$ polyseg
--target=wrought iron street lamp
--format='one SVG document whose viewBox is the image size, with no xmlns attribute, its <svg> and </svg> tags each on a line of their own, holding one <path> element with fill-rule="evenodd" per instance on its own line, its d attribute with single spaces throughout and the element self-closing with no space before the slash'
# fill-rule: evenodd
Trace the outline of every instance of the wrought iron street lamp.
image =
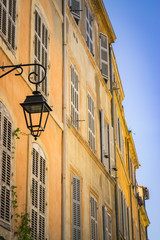
<svg viewBox="0 0 160 240">
<path fill-rule="evenodd" d="M 46 70 L 43 65 L 39 64 L 23 64 L 18 65 L 6 66 L 1 66 L 0 68 L 3 70 L 7 68 L 12 68 L 12 69 L 0 76 L 0 78 L 15 70 L 15 69 L 19 69 L 22 71 L 19 73 L 14 74 L 17 75 L 21 75 L 23 72 L 23 67 L 28 66 L 35 66 L 43 68 L 44 72 L 44 75 L 42 79 L 38 81 L 35 81 L 31 80 L 31 75 L 39 76 L 38 75 L 37 73 L 33 71 L 28 75 L 28 79 L 31 83 L 36 85 L 36 91 L 33 92 L 33 95 L 27 96 L 24 102 L 19 104 L 22 106 L 24 113 L 26 123 L 27 127 L 30 131 L 32 136 L 37 140 L 37 139 L 45 129 L 49 115 L 50 111 L 52 111 L 51 107 L 47 104 L 46 100 L 42 94 L 38 91 L 38 85 L 45 80 L 46 74 Z"/>
</svg>

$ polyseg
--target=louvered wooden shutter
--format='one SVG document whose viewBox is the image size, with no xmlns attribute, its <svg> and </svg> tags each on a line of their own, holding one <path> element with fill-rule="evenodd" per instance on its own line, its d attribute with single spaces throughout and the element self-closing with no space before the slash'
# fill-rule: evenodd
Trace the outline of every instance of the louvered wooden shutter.
<svg viewBox="0 0 160 240">
<path fill-rule="evenodd" d="M 120 150 L 122 151 L 122 140 L 121 127 L 120 119 L 118 116 L 118 142 Z"/>
<path fill-rule="evenodd" d="M 109 146 L 110 151 L 108 152 L 110 152 L 109 156 L 110 160 L 109 158 L 110 162 L 110 169 L 112 173 L 113 176 L 115 176 L 115 171 L 112 169 L 115 168 L 115 161 L 114 146 L 114 133 L 113 128 L 110 124 L 108 125 L 109 131 L 109 144 L 110 148 Z"/>
<path fill-rule="evenodd" d="M 118 138 L 118 120 L 117 111 L 117 107 L 115 104 L 115 125 L 116 133 L 116 137 L 117 145 L 119 143 Z"/>
<path fill-rule="evenodd" d="M 76 19 L 80 20 L 81 16 L 81 10 L 80 12 L 81 8 L 81 0 L 70 0 L 69 3 L 71 11 L 73 15 Z"/>
<path fill-rule="evenodd" d="M 126 201 L 124 197 L 124 194 L 123 197 L 123 222 L 124 230 L 123 235 L 124 233 L 124 237 L 126 240 L 126 232 L 127 234 L 126 229 L 127 231 L 126 227 L 127 223 L 126 222 Z"/>
<path fill-rule="evenodd" d="M 125 163 L 125 140 L 123 134 L 121 135 L 122 145 L 122 151 L 121 149 L 122 152 L 122 156 Z"/>
<path fill-rule="evenodd" d="M 108 209 L 104 206 L 102 207 L 103 219 L 103 239 L 106 240 L 112 240 L 112 223 L 111 216 L 107 210 Z"/>
<path fill-rule="evenodd" d="M 15 38 L 16 20 L 16 0 L 6 0 L 4 1 L 0 1 L 0 30 L 2 34 L 2 35 L 12 48 L 13 49 L 15 49 Z"/>
<path fill-rule="evenodd" d="M 88 127 L 89 141 L 89 145 L 92 150 L 95 151 L 95 123 L 94 108 L 94 102 L 90 94 L 88 92 Z"/>
<path fill-rule="evenodd" d="M 101 139 L 101 160 L 105 167 L 106 167 L 107 171 L 109 171 L 109 150 L 108 141 L 109 143 L 108 134 L 108 125 L 104 119 L 104 114 L 102 109 L 100 112 L 100 117 Z"/>
<path fill-rule="evenodd" d="M 72 239 L 75 240 L 81 240 L 81 182 L 80 178 L 74 175 L 72 175 Z"/>
<path fill-rule="evenodd" d="M 93 56 L 93 33 L 92 20 L 92 16 L 89 8 L 86 2 L 86 9 L 85 7 L 86 11 L 86 42 L 89 49 Z"/>
<path fill-rule="evenodd" d="M 102 75 L 105 79 L 108 79 L 109 75 L 109 62 L 108 58 L 109 60 L 108 53 L 108 39 L 107 35 L 105 35 L 101 33 L 100 34 L 100 68 Z"/>
<path fill-rule="evenodd" d="M 10 223 L 11 217 L 11 162 L 12 158 L 11 154 L 12 150 L 11 148 L 12 144 L 12 124 L 8 115 L 7 111 L 1 102 L 0 103 L 0 153 L 0 202 L 0 220 L 1 220 L 5 223 Z"/>
<path fill-rule="evenodd" d="M 41 15 L 37 9 L 35 9 L 35 16 L 34 35 L 34 63 L 42 64 L 47 70 L 48 64 L 48 30 L 45 22 Z M 37 76 L 35 76 L 35 81 L 39 81 L 39 79 L 42 79 L 44 75 L 44 73 L 43 69 L 36 66 L 35 65 L 35 69 L 34 69 L 37 74 Z M 47 93 L 47 76 L 46 79 L 41 83 L 40 84 L 40 88 L 46 95 Z"/>
<path fill-rule="evenodd" d="M 35 239 L 39 240 L 40 239 L 45 239 L 46 223 L 46 208 L 45 210 L 46 202 L 46 162 L 45 157 L 41 155 L 41 151 L 40 149 L 36 144 L 34 148 L 33 146 L 32 161 L 32 192 L 31 207 L 32 205 L 31 214 L 31 236 Z"/>
<path fill-rule="evenodd" d="M 74 126 L 79 130 L 79 88 L 78 75 L 76 71 L 73 66 L 72 64 L 71 67 L 71 121 Z"/>
<path fill-rule="evenodd" d="M 91 212 L 91 240 L 98 240 L 98 231 L 97 216 L 97 203 L 96 199 L 92 196 L 90 196 L 90 200 Z"/>
</svg>

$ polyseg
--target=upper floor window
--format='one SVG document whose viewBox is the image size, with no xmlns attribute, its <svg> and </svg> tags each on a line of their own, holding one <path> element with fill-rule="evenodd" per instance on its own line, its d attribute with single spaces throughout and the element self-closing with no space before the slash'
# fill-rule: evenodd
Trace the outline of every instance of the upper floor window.
<svg viewBox="0 0 160 240">
<path fill-rule="evenodd" d="M 16 0 L 1 0 L 0 3 L 0 34 L 4 40 L 8 45 L 10 47 L 14 50 L 15 48 L 15 39 L 16 21 Z"/>
<path fill-rule="evenodd" d="M 74 175 L 72 175 L 72 239 L 75 240 L 81 240 L 81 182 L 80 178 Z"/>
<path fill-rule="evenodd" d="M 78 75 L 73 65 L 72 64 L 70 68 L 71 70 L 71 121 L 74 127 L 75 126 L 79 131 L 79 88 Z"/>
<path fill-rule="evenodd" d="M 11 176 L 12 150 L 12 123 L 9 115 L 6 109 L 2 103 L 0 101 L 0 223 L 1 221 L 5 224 L 10 224 L 11 218 Z"/>
<path fill-rule="evenodd" d="M 100 113 L 100 122 L 101 140 L 101 160 L 108 172 L 114 174 L 112 170 L 115 166 L 114 149 L 114 138 L 113 127 L 105 121 L 104 116 L 103 110 L 101 110 Z"/>
<path fill-rule="evenodd" d="M 97 201 L 95 197 L 91 195 L 90 198 L 90 207 L 91 211 L 90 209 L 91 217 L 91 240 L 98 240 L 98 224 L 97 219 L 98 221 L 97 211 L 98 209 L 97 205 Z"/>
<path fill-rule="evenodd" d="M 70 10 L 76 21 L 78 24 L 79 19 L 80 21 L 81 15 L 81 0 L 69 0 L 69 4 Z"/>
<path fill-rule="evenodd" d="M 31 181 L 32 187 L 31 208 L 31 236 L 35 239 L 46 239 L 46 159 L 44 154 L 42 150 L 39 145 L 34 143 L 33 145 L 32 160 L 32 170 Z"/>
<path fill-rule="evenodd" d="M 89 49 L 92 55 L 93 55 L 93 21 L 92 17 L 91 12 L 86 2 L 86 8 L 85 6 L 86 12 L 86 42 Z"/>
<path fill-rule="evenodd" d="M 111 216 L 106 207 L 104 206 L 102 207 L 103 215 L 103 239 L 106 240 L 112 240 L 112 221 Z"/>
<path fill-rule="evenodd" d="M 102 75 L 103 76 L 105 80 L 107 80 L 109 76 L 109 64 L 108 49 L 108 39 L 107 35 L 105 35 L 102 33 L 100 33 L 100 68 Z"/>
<path fill-rule="evenodd" d="M 89 92 L 88 95 L 88 127 L 89 141 L 89 145 L 91 149 L 95 152 L 95 121 L 94 106 L 94 101 Z"/>
<path fill-rule="evenodd" d="M 42 64 L 47 70 L 48 64 L 48 30 L 44 19 L 36 7 L 35 11 L 35 15 L 34 34 L 34 63 Z M 47 76 L 46 78 L 39 86 L 41 91 L 46 95 L 47 95 Z M 42 79 L 44 72 L 43 74 L 43 69 L 39 69 L 41 68 L 35 66 L 35 71 L 38 75 L 39 76 L 35 76 L 35 81 L 38 81 L 39 78 Z"/>
</svg>

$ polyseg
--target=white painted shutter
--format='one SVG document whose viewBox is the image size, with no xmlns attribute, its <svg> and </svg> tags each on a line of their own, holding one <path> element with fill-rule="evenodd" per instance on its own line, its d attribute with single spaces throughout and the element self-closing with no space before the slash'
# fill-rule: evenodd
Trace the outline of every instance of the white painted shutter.
<svg viewBox="0 0 160 240">
<path fill-rule="evenodd" d="M 92 196 L 90 196 L 91 213 L 91 240 L 98 240 L 98 231 L 97 216 L 97 203 L 96 199 Z"/>
<path fill-rule="evenodd" d="M 35 17 L 34 36 L 34 63 L 42 64 L 47 70 L 48 64 L 48 32 L 46 24 L 39 11 L 37 10 L 39 9 L 35 9 Z M 39 81 L 44 75 L 44 73 L 43 69 L 36 66 L 35 67 L 35 72 L 39 75 L 35 76 L 35 81 Z M 43 93 L 47 94 L 47 76 L 46 78 L 39 86 Z"/>
<path fill-rule="evenodd" d="M 94 108 L 94 102 L 90 94 L 88 92 L 88 127 L 89 141 L 89 145 L 91 149 L 95 152 L 95 123 Z"/>
<path fill-rule="evenodd" d="M 102 207 L 103 217 L 103 239 L 106 240 L 112 240 L 112 223 L 111 216 L 107 210 L 108 209 L 104 206 Z"/>
<path fill-rule="evenodd" d="M 34 144 L 32 156 L 32 190 L 31 207 L 32 205 L 31 214 L 31 236 L 35 239 L 39 240 L 40 238 L 41 240 L 45 239 L 46 223 L 46 172 L 46 161 L 43 154 L 41 149 L 40 148 L 37 144 Z"/>
<path fill-rule="evenodd" d="M 11 154 L 12 150 L 11 148 L 12 144 L 12 123 L 11 123 L 9 115 L 3 104 L 0 102 L 0 152 L 0 220 L 1 220 L 5 223 L 10 223 L 11 219 L 11 162 L 12 158 Z"/>
<path fill-rule="evenodd" d="M 79 88 L 78 75 L 76 71 L 73 66 L 72 64 L 71 66 L 71 121 L 74 127 L 75 126 L 79 131 Z"/>
<path fill-rule="evenodd" d="M 92 55 L 93 55 L 93 33 L 92 20 L 92 16 L 89 8 L 86 2 L 86 8 L 85 6 L 86 12 L 86 42 L 89 49 Z"/>
<path fill-rule="evenodd" d="M 109 147 L 110 145 L 109 150 L 110 155 L 109 153 L 110 161 L 110 169 L 112 173 L 113 176 L 115 176 L 115 171 L 112 169 L 115 168 L 115 161 L 114 146 L 114 133 L 113 128 L 110 124 L 108 125 L 109 131 Z"/>
<path fill-rule="evenodd" d="M 109 63 L 108 48 L 108 39 L 107 35 L 105 35 L 102 33 L 100 33 L 100 68 L 102 75 L 104 78 L 105 79 L 107 80 L 109 76 Z"/>
<path fill-rule="evenodd" d="M 72 176 L 72 240 L 81 240 L 81 180 L 77 176 L 73 175 Z"/>
<path fill-rule="evenodd" d="M 77 19 L 80 20 L 81 16 L 81 10 L 80 12 L 81 8 L 81 0 L 70 0 L 69 3 L 69 4 L 71 11 L 72 15 Z"/>
<path fill-rule="evenodd" d="M 3 1 L 0 1 L 0 30 L 2 34 L 2 35 L 12 48 L 15 49 L 15 39 L 16 21 L 16 0 L 7 0 Z"/>
</svg>

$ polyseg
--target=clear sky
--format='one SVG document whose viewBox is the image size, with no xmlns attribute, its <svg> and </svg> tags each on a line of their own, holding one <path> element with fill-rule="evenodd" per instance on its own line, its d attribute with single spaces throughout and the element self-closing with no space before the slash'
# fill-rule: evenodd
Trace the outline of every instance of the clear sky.
<svg viewBox="0 0 160 240">
<path fill-rule="evenodd" d="M 103 0 L 105 5 L 111 22 L 117 38 L 113 46 L 122 83 L 125 95 L 125 99 L 123 102 L 128 129 L 132 131 L 135 144 L 139 161 L 141 165 L 137 172 L 137 180 L 139 185 L 145 186 L 149 189 L 150 195 L 150 199 L 146 201 L 146 206 L 149 218 L 151 223 L 148 229 L 148 236 L 150 240 L 160 240 L 160 235 L 159 231 L 160 227 L 160 222 L 159 218 L 160 214 L 160 158 L 158 153 L 160 150 L 160 0 Z"/>
</svg>

